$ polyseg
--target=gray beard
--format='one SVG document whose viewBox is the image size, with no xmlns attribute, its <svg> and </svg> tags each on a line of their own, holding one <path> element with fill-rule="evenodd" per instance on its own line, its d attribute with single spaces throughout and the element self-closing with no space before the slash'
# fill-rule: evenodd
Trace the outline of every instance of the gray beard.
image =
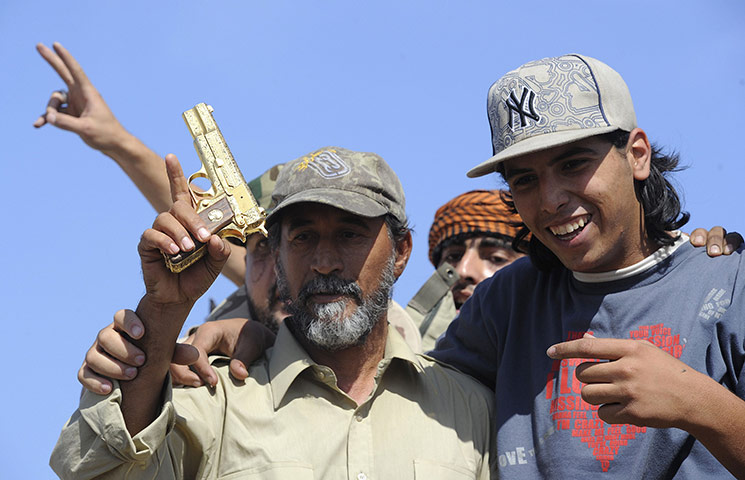
<svg viewBox="0 0 745 480">
<path fill-rule="evenodd" d="M 290 300 L 289 288 L 286 275 L 281 261 L 277 260 L 277 285 L 280 298 L 288 301 L 288 312 L 292 316 L 285 320 L 295 335 L 304 339 L 312 345 L 327 351 L 335 351 L 363 344 L 374 327 L 387 311 L 393 284 L 395 280 L 394 269 L 395 253 L 389 259 L 380 276 L 378 287 L 368 297 L 363 297 L 361 289 L 357 282 L 342 279 L 336 275 L 318 276 L 303 286 L 294 301 Z M 342 294 L 353 299 L 358 306 L 352 313 L 344 316 L 347 299 L 321 305 L 314 304 L 308 301 L 311 295 L 322 292 Z"/>
</svg>

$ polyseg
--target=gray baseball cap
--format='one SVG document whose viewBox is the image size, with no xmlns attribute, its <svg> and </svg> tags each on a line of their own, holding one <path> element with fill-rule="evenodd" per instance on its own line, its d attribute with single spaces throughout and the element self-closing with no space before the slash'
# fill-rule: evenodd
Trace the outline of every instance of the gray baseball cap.
<svg viewBox="0 0 745 480">
<path fill-rule="evenodd" d="M 365 217 L 378 217 L 389 213 L 402 222 L 406 223 L 405 200 L 402 186 L 397 176 L 383 158 L 374 153 L 358 152 L 338 147 L 324 147 L 286 164 L 279 174 L 272 196 L 272 207 L 266 221 L 268 226 L 276 220 L 279 212 L 286 207 L 297 203 L 308 202 L 326 204 Z"/>
<path fill-rule="evenodd" d="M 572 54 L 551 58 L 546 58 L 528 63 L 508 73 L 490 87 L 487 102 L 487 111 L 492 133 L 493 156 L 468 172 L 468 177 L 477 177 L 494 172 L 498 164 L 504 160 L 569 143 L 589 137 L 618 130 L 631 131 L 637 126 L 632 100 L 627 85 L 619 74 L 607 65 L 593 58 L 577 54 Z"/>
</svg>

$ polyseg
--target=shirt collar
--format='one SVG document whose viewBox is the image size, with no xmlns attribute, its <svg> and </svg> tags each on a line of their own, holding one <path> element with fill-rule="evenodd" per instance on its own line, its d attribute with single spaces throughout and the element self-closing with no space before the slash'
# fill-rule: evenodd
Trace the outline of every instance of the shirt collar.
<svg viewBox="0 0 745 480">
<path fill-rule="evenodd" d="M 679 234 L 677 238 L 672 245 L 660 247 L 653 253 L 636 264 L 617 270 L 599 273 L 592 273 L 572 272 L 575 279 L 587 283 L 603 283 L 632 277 L 650 269 L 659 264 L 675 252 L 678 248 L 686 243 L 689 238 L 687 234 L 676 231 L 673 234 Z"/>
<path fill-rule="evenodd" d="M 269 372 L 274 408 L 277 409 L 294 381 L 303 371 L 317 365 L 283 322 L 280 326 L 273 348 L 266 353 L 269 358 Z M 385 370 L 393 359 L 399 359 L 412 366 L 421 373 L 424 371 L 419 359 L 396 329 L 389 325 L 383 360 L 380 362 L 379 369 Z"/>
</svg>

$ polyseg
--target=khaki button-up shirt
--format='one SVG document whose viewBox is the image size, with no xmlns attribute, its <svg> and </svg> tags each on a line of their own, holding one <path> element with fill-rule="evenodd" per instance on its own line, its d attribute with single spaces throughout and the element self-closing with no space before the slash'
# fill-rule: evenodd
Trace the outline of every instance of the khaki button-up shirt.
<svg viewBox="0 0 745 480">
<path fill-rule="evenodd" d="M 394 328 L 389 329 L 384 358 L 379 364 L 375 387 L 369 399 L 359 405 L 337 387 L 333 370 L 313 362 L 285 325 L 281 326 L 274 348 L 268 351 L 265 359 L 252 365 L 245 384 L 229 377 L 226 359 L 213 360 L 220 379 L 216 388 L 165 388 L 163 411 L 152 424 L 132 438 L 127 432 L 120 409 L 121 395 L 118 385 L 107 397 L 85 392 L 80 407 L 64 427 L 50 463 L 60 477 L 79 479 L 101 476 L 106 478 L 149 479 L 313 479 L 486 479 L 495 468 L 492 394 L 474 380 L 425 356 L 414 354 Z"/>
</svg>

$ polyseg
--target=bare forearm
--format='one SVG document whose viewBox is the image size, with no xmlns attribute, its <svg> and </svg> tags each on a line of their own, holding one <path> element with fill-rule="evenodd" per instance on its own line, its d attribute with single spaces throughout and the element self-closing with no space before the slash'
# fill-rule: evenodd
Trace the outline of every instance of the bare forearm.
<svg viewBox="0 0 745 480">
<path fill-rule="evenodd" d="M 713 379 L 706 377 L 697 389 L 693 390 L 690 422 L 682 427 L 698 439 L 717 459 L 724 466 L 737 478 L 745 479 L 745 402 Z"/>
<path fill-rule="evenodd" d="M 130 341 L 146 353 L 146 363 L 140 368 L 136 379 L 121 382 L 122 401 L 121 409 L 128 431 L 133 436 L 150 424 L 159 414 L 162 404 L 162 391 L 178 336 L 182 326 L 191 308 L 192 304 L 165 305 L 154 303 L 146 295 L 139 303 L 136 313 L 144 325 L 145 334 L 138 340 L 131 339 Z"/>
<path fill-rule="evenodd" d="M 163 212 L 168 210 L 172 203 L 167 175 L 163 159 L 156 153 L 149 148 L 136 137 L 128 132 L 122 127 L 117 133 L 108 147 L 100 150 L 115 161 L 133 182 L 157 212 Z"/>
</svg>

